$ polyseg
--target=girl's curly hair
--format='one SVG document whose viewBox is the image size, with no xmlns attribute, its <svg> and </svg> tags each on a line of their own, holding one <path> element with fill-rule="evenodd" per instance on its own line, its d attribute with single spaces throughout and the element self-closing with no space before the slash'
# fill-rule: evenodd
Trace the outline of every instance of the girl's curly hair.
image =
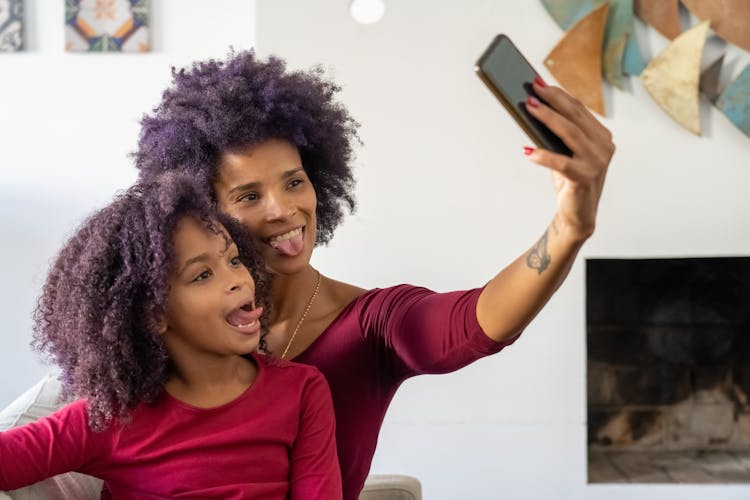
<svg viewBox="0 0 750 500">
<path fill-rule="evenodd" d="M 34 315 L 33 347 L 52 359 L 61 368 L 62 398 L 86 398 L 90 425 L 94 429 L 105 428 L 116 418 L 127 418 L 129 410 L 142 402 L 152 402 L 160 395 L 169 374 L 170 363 L 161 332 L 162 321 L 167 310 L 168 278 L 174 267 L 173 233 L 178 222 L 185 217 L 193 217 L 216 234 L 223 234 L 223 227 L 237 244 L 242 262 L 250 271 L 256 283 L 256 302 L 263 306 L 270 282 L 250 237 L 238 222 L 216 213 L 204 192 L 192 178 L 176 173 L 168 173 L 150 182 L 138 184 L 117 196 L 112 203 L 87 218 L 58 254 L 44 285 Z"/>
<path fill-rule="evenodd" d="M 307 71 L 287 71 L 284 61 L 274 56 L 262 61 L 251 51 L 231 52 L 226 60 L 207 60 L 179 70 L 172 68 L 172 85 L 163 94 L 161 103 L 154 108 L 152 114 L 143 116 L 138 148 L 134 155 L 141 179 L 147 179 L 167 170 L 183 170 L 196 178 L 209 191 L 215 178 L 219 158 L 222 153 L 253 145 L 271 138 L 280 138 L 292 142 L 299 150 L 304 168 L 315 188 L 317 196 L 317 243 L 327 243 L 343 217 L 342 206 L 354 211 L 353 142 L 360 142 L 357 133 L 358 123 L 352 119 L 344 106 L 333 100 L 340 87 L 327 78 L 320 66 Z"/>
</svg>

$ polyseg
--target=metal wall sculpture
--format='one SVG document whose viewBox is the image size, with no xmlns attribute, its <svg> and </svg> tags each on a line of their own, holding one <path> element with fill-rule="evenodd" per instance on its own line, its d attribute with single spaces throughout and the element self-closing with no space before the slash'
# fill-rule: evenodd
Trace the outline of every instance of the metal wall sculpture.
<svg viewBox="0 0 750 500">
<path fill-rule="evenodd" d="M 750 0 L 724 0 L 717 2 L 698 0 L 682 0 L 685 6 L 700 22 L 683 32 L 681 24 L 678 0 L 542 0 L 543 5 L 566 34 L 545 59 L 545 64 L 561 85 L 594 111 L 604 115 L 603 103 L 600 99 L 602 76 L 613 86 L 623 89 L 625 76 L 641 74 L 644 86 L 660 107 L 682 126 L 696 135 L 700 135 L 699 94 L 703 95 L 746 135 L 750 138 L 750 66 L 746 67 L 734 81 L 722 89 L 719 76 L 724 64 L 723 55 L 701 74 L 700 66 L 704 45 L 710 30 L 727 42 L 750 51 Z M 642 59 L 635 35 L 633 13 L 673 41 L 646 66 Z M 601 75 L 593 72 L 591 59 L 601 35 L 592 26 L 600 21 L 604 6 L 608 5 L 601 62 Z"/>
<path fill-rule="evenodd" d="M 716 34 L 728 42 L 750 51 L 750 2 L 746 0 L 727 0 L 717 1 L 695 0 L 682 0 L 686 7 L 698 18 L 702 20 L 710 20 L 712 28 Z"/>
<path fill-rule="evenodd" d="M 723 92 L 718 99 L 716 105 L 727 117 L 736 126 L 744 133 L 750 137 L 750 64 L 748 64 L 740 74 Z"/>
<path fill-rule="evenodd" d="M 638 76 L 645 66 L 634 34 L 633 11 L 633 0 L 541 0 L 545 7 L 562 29 L 567 30 L 597 7 L 606 2 L 610 7 L 605 34 L 603 53 L 603 68 L 605 77 L 611 84 L 623 89 L 625 75 L 632 74 Z"/>
<path fill-rule="evenodd" d="M 549 54 L 544 63 L 558 82 L 588 107 L 601 115 L 605 114 L 602 90 L 602 45 L 609 6 L 605 3 L 596 8 L 572 27 Z"/>
<path fill-rule="evenodd" d="M 701 57 L 709 27 L 709 21 L 704 21 L 679 36 L 648 64 L 642 75 L 644 86 L 658 104 L 674 119 L 681 125 L 696 135 L 700 135 L 700 123 L 698 95 L 699 87 Z"/>
<path fill-rule="evenodd" d="M 663 35 L 671 40 L 677 37 L 682 31 L 680 23 L 679 8 L 678 0 L 634 0 L 634 8 L 635 12 L 643 21 L 656 29 Z"/>
</svg>

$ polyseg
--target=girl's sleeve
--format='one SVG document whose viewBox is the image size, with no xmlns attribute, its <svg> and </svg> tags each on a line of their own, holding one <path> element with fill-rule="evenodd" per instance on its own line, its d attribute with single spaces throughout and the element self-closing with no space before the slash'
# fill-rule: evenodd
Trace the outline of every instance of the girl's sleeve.
<svg viewBox="0 0 750 500">
<path fill-rule="evenodd" d="M 515 341 L 518 336 L 506 342 L 497 342 L 489 338 L 480 327 L 476 314 L 476 305 L 482 289 L 437 293 L 428 289 L 409 285 L 400 285 L 395 287 L 371 291 L 358 303 L 360 326 L 368 341 L 375 343 L 383 349 L 385 361 L 394 375 L 400 379 L 419 374 L 451 372 L 463 367 L 478 359 L 498 352 Z"/>
<path fill-rule="evenodd" d="M 291 500 L 340 500 L 342 496 L 342 484 L 340 468 L 336 450 L 335 433 L 335 423 L 332 400 L 330 390 L 324 377 L 317 369 L 311 368 L 311 373 L 302 394 L 298 434 L 292 450 L 291 461 Z"/>
<path fill-rule="evenodd" d="M 85 401 L 79 400 L 37 421 L 15 428 L 0 432 L 0 490 L 10 490 L 19 488 L 58 474 L 84 469 L 94 456 L 102 452 L 102 447 L 107 441 L 107 432 L 95 433 L 88 427 Z"/>
</svg>

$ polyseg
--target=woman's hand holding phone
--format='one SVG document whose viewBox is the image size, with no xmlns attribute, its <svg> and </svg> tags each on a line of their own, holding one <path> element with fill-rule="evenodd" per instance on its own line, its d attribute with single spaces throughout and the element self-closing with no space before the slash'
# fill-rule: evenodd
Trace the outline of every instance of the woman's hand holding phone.
<svg viewBox="0 0 750 500">
<path fill-rule="evenodd" d="M 547 86 L 533 67 L 511 40 L 505 34 L 498 34 L 475 63 L 475 72 L 533 142 L 537 149 L 528 147 L 524 150 L 531 160 L 552 170 L 554 182 L 558 195 L 558 210 L 553 228 L 565 231 L 565 235 L 577 242 L 585 240 L 594 230 L 597 209 L 609 163 L 615 149 L 611 134 L 584 105 L 558 87 Z"/>
<path fill-rule="evenodd" d="M 571 156 L 542 149 L 527 149 L 528 158 L 533 162 L 551 169 L 556 190 L 558 210 L 555 225 L 574 239 L 584 241 L 594 232 L 598 204 L 609 164 L 615 150 L 611 132 L 599 122 L 583 104 L 558 87 L 547 85 L 538 77 L 533 84 L 533 89 L 540 99 L 530 96 L 525 103 L 526 110 L 534 117 L 543 123 L 563 141 L 571 151 Z"/>
</svg>

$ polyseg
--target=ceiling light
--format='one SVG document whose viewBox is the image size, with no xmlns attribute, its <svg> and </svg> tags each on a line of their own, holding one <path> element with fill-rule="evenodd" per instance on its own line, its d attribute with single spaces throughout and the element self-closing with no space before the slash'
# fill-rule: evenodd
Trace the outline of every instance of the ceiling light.
<svg viewBox="0 0 750 500">
<path fill-rule="evenodd" d="M 373 24 L 379 21 L 383 17 L 385 10 L 385 5 L 384 0 L 351 0 L 350 7 L 350 14 L 354 20 L 361 24 Z"/>
</svg>

